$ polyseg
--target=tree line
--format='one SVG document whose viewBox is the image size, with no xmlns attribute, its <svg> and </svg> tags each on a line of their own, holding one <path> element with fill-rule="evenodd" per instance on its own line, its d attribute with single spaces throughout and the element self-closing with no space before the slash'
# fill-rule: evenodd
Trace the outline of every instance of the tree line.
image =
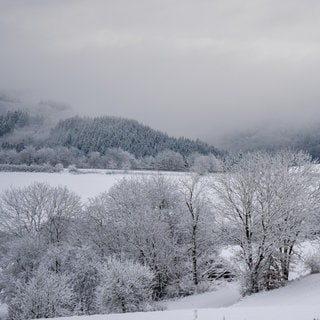
<svg viewBox="0 0 320 320">
<path fill-rule="evenodd" d="M 19 151 L 12 149 L 4 149 L 0 150 L 0 171 L 42 171 L 55 172 L 71 166 L 78 168 L 114 169 L 131 170 L 135 170 L 139 169 L 148 170 L 179 171 L 185 171 L 214 172 L 221 170 L 221 160 L 212 154 L 203 155 L 198 153 L 194 153 L 185 158 L 180 153 L 170 150 L 165 150 L 159 153 L 155 156 L 147 156 L 138 159 L 133 155 L 128 152 L 118 148 L 108 148 L 104 154 L 94 151 L 87 154 L 80 150 L 74 147 L 46 147 L 37 149 L 32 146 L 28 146 Z"/>
</svg>

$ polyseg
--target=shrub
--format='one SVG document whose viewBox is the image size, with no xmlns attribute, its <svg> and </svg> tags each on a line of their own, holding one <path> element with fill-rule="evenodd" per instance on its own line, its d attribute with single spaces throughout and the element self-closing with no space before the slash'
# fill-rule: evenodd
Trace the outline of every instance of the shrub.
<svg viewBox="0 0 320 320">
<path fill-rule="evenodd" d="M 310 273 L 313 274 L 320 273 L 320 253 L 315 253 L 306 258 L 305 263 L 310 269 Z"/>
<path fill-rule="evenodd" d="M 197 286 L 193 283 L 192 279 L 189 274 L 184 277 L 180 279 L 178 279 L 174 282 L 167 286 L 166 295 L 168 298 L 172 298 L 184 296 L 188 296 L 193 294 L 196 292 L 196 288 Z"/>
<path fill-rule="evenodd" d="M 152 282 L 154 276 L 150 269 L 137 263 L 126 260 L 127 261 L 120 261 L 110 257 L 106 263 L 102 271 L 103 282 L 98 289 L 97 298 L 100 312 L 113 313 L 121 313 L 128 312 L 145 311 L 150 309 L 150 305 L 152 298 Z"/>
<path fill-rule="evenodd" d="M 71 315 L 71 311 L 73 306 L 73 295 L 71 287 L 69 286 L 68 279 L 66 276 L 51 272 L 40 268 L 33 278 L 27 283 L 19 283 L 17 286 L 17 290 L 15 295 L 8 307 L 10 320 L 18 320 L 55 317 Z"/>
<path fill-rule="evenodd" d="M 56 172 L 61 172 L 65 169 L 64 168 L 63 164 L 59 163 L 57 164 L 56 164 L 54 168 L 55 168 Z"/>
<path fill-rule="evenodd" d="M 68 171 L 71 173 L 78 173 L 79 172 L 76 166 L 74 165 L 69 165 L 68 167 Z"/>
</svg>

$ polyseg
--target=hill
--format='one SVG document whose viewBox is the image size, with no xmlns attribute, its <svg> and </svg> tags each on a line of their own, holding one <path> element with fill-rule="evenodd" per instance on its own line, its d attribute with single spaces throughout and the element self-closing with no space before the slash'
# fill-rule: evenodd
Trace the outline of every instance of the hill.
<svg viewBox="0 0 320 320">
<path fill-rule="evenodd" d="M 308 276 L 299 280 L 292 281 L 286 287 L 267 292 L 252 295 L 229 307 L 222 307 L 226 304 L 222 301 L 220 307 L 210 308 L 211 303 L 208 299 L 207 294 L 189 297 L 188 301 L 191 306 L 181 310 L 177 309 L 168 311 L 156 312 L 117 314 L 86 316 L 81 316 L 69 318 L 55 318 L 61 320 L 134 320 L 168 320 L 179 319 L 202 320 L 210 320 L 214 319 L 221 320 L 258 320 L 268 320 L 272 319 L 287 320 L 316 320 L 320 318 L 320 308 L 319 304 L 320 296 L 320 274 Z M 212 291 L 212 299 L 219 296 L 219 291 Z M 207 305 L 201 303 L 203 298 L 209 301 Z M 229 293 L 234 294 L 234 290 L 231 285 Z M 225 293 L 226 289 L 222 288 L 224 295 L 228 298 Z"/>
<path fill-rule="evenodd" d="M 183 156 L 187 156 L 193 153 L 207 154 L 212 153 L 216 155 L 222 154 L 219 150 L 199 140 L 195 141 L 185 138 L 177 138 L 171 137 L 164 133 L 150 128 L 150 127 L 143 125 L 136 121 L 122 118 L 112 117 L 105 116 L 105 117 L 88 118 L 74 117 L 60 121 L 51 131 L 49 142 L 52 145 L 75 147 L 86 153 L 97 151 L 104 154 L 108 148 L 120 148 L 125 151 L 129 152 L 138 158 L 148 156 L 153 156 L 165 150 L 171 150 L 179 153 Z"/>
</svg>

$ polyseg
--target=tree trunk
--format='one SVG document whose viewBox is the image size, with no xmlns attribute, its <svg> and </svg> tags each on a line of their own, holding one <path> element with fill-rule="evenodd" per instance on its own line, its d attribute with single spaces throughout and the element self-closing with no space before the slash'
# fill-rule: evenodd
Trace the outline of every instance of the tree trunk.
<svg viewBox="0 0 320 320">
<path fill-rule="evenodd" d="M 192 257 L 193 275 L 193 283 L 196 285 L 198 285 L 199 281 L 198 277 L 197 262 L 197 249 L 196 232 L 196 227 L 194 224 L 192 231 Z"/>
</svg>

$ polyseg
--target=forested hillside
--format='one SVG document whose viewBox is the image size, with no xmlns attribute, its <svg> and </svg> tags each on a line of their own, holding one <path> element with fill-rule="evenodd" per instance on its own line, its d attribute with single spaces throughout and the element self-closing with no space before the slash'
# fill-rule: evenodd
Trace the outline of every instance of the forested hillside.
<svg viewBox="0 0 320 320">
<path fill-rule="evenodd" d="M 184 157 L 196 152 L 203 154 L 207 154 L 212 153 L 216 155 L 222 154 L 217 149 L 209 145 L 198 140 L 194 141 L 184 138 L 173 138 L 162 132 L 154 130 L 147 126 L 141 124 L 137 121 L 113 117 L 105 117 L 89 118 L 73 117 L 59 122 L 56 127 L 52 129 L 50 136 L 50 144 L 71 147 L 75 147 L 86 153 L 93 151 L 104 153 L 110 148 L 120 148 L 125 151 L 129 152 L 138 158 L 148 156 L 154 156 L 165 150 L 171 150 L 179 153 Z"/>
</svg>

